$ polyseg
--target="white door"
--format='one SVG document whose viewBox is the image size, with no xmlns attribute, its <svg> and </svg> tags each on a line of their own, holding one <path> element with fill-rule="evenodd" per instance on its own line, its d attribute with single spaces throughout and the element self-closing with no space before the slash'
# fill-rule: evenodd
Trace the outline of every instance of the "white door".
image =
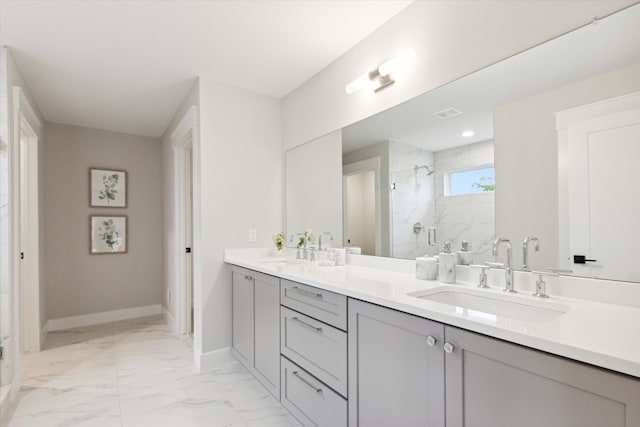
<svg viewBox="0 0 640 427">
<path fill-rule="evenodd" d="M 343 166 L 343 246 L 360 247 L 363 255 L 380 255 L 382 251 L 381 236 L 381 211 L 380 196 L 381 192 L 380 183 L 380 157 L 364 160 Z"/>
<path fill-rule="evenodd" d="M 376 255 L 376 218 L 375 205 L 376 201 L 375 176 L 374 171 L 369 171 L 346 176 L 344 177 L 345 183 L 343 194 L 345 195 L 344 208 L 345 209 L 344 218 L 345 246 L 360 247 L 362 255 Z"/>
<path fill-rule="evenodd" d="M 194 299 L 193 276 L 193 192 L 193 176 L 192 169 L 193 156 L 192 145 L 190 142 L 185 152 L 185 168 L 186 172 L 185 181 L 185 221 L 186 265 L 187 313 L 188 317 L 187 327 L 187 331 L 192 337 L 194 332 Z"/>
<path fill-rule="evenodd" d="M 597 111 L 596 106 L 605 113 L 571 123 L 567 126 L 569 241 L 569 255 L 572 269 L 576 275 L 630 281 L 640 281 L 640 270 L 637 259 L 637 247 L 640 240 L 640 191 L 638 187 L 640 181 L 640 93 L 584 107 L 586 110 Z M 574 262 L 575 255 L 584 257 L 588 260 L 583 264 Z"/>
</svg>

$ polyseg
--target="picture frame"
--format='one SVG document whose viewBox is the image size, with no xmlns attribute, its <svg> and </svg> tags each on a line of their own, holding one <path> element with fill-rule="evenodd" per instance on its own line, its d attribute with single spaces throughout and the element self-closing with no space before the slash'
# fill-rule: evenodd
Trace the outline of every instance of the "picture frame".
<svg viewBox="0 0 640 427">
<path fill-rule="evenodd" d="M 90 254 L 94 255 L 99 254 L 120 254 L 127 253 L 128 249 L 128 236 L 127 221 L 128 219 L 126 215 L 90 215 Z"/>
<path fill-rule="evenodd" d="M 110 168 L 91 167 L 89 171 L 90 195 L 90 207 L 111 208 L 127 208 L 127 171 Z"/>
</svg>

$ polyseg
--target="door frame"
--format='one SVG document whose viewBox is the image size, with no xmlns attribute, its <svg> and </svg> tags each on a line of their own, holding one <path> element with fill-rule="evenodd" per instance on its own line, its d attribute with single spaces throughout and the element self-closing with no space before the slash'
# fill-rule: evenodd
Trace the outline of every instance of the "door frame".
<svg viewBox="0 0 640 427">
<path fill-rule="evenodd" d="M 344 246 L 348 231 L 348 225 L 346 212 L 347 198 L 346 179 L 350 176 L 362 173 L 370 172 L 374 172 L 375 196 L 376 197 L 375 204 L 375 255 L 380 256 L 382 252 L 381 191 L 381 181 L 380 177 L 381 169 L 381 158 L 379 156 L 347 164 L 343 166 L 343 176 L 342 183 L 343 189 L 342 193 L 343 201 L 343 230 L 342 243 Z"/>
<path fill-rule="evenodd" d="M 43 334 L 41 328 L 40 309 L 40 245 L 39 234 L 40 230 L 38 170 L 38 152 L 39 134 L 42 124 L 20 86 L 13 86 L 13 122 L 9 158 L 9 198 L 11 206 L 10 233 L 10 275 L 13 285 L 13 305 L 15 312 L 11 314 L 14 320 L 15 347 L 17 351 L 36 352 L 40 351 Z M 26 167 L 24 176 L 26 199 L 22 201 L 21 190 L 23 177 L 22 162 L 23 154 Z M 21 225 L 23 219 L 29 224 L 23 236 Z M 25 259 L 21 260 L 21 252 L 25 253 Z M 21 266 L 26 272 L 23 277 Z"/>
<path fill-rule="evenodd" d="M 192 158 L 191 165 L 193 198 L 192 221 L 192 233 L 193 237 L 192 246 L 193 267 L 192 271 L 194 310 L 193 332 L 195 348 L 199 348 L 199 344 L 201 340 L 201 299 L 197 297 L 201 294 L 200 225 L 200 166 L 199 162 L 200 149 L 199 113 L 197 106 L 191 106 L 170 136 L 174 157 L 174 218 L 175 242 L 173 255 L 175 262 L 175 270 L 174 279 L 175 283 L 176 333 L 180 335 L 189 333 L 190 303 L 190 290 L 188 284 L 188 259 L 185 252 L 186 245 L 188 240 L 187 235 L 185 214 L 187 210 L 186 177 L 187 163 L 186 158 L 190 145 Z"/>
</svg>

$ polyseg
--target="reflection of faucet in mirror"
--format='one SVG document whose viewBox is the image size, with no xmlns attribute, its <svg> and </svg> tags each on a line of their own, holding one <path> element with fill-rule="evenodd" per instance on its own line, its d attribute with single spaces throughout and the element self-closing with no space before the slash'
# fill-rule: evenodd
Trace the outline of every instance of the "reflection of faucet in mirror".
<svg viewBox="0 0 640 427">
<path fill-rule="evenodd" d="M 523 260 L 522 271 L 531 271 L 531 267 L 528 263 L 528 248 L 530 242 L 535 241 L 535 245 L 534 248 L 537 253 L 540 249 L 539 244 L 539 239 L 535 237 L 526 236 L 524 240 L 522 246 Z"/>
<path fill-rule="evenodd" d="M 307 230 L 303 233 L 295 233 L 295 235 L 299 237 L 299 241 L 296 247 L 297 247 L 296 259 L 310 260 L 314 261 L 314 255 L 313 248 L 308 248 L 307 243 L 313 244 L 313 235 L 310 230 Z"/>
<path fill-rule="evenodd" d="M 496 238 L 493 243 L 492 252 L 494 257 L 498 257 L 498 250 L 500 243 L 505 243 L 507 248 L 506 257 L 507 255 L 505 266 L 505 285 L 504 292 L 514 293 L 518 292 L 514 288 L 513 276 L 512 261 L 512 246 L 510 240 L 505 238 Z"/>
<path fill-rule="evenodd" d="M 318 240 L 318 251 L 322 251 L 324 249 L 323 246 L 323 235 L 328 235 L 330 239 L 330 241 L 333 241 L 333 236 L 331 232 L 321 232 L 323 233 L 319 233 Z"/>
</svg>

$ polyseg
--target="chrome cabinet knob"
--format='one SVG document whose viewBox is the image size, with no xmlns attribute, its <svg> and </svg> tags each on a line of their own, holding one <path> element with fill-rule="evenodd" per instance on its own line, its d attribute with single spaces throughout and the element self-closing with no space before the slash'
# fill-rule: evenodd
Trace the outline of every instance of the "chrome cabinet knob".
<svg viewBox="0 0 640 427">
<path fill-rule="evenodd" d="M 448 342 L 446 342 L 443 346 L 444 351 L 449 354 L 453 353 L 455 349 L 455 346 L 452 344 Z"/>
<path fill-rule="evenodd" d="M 436 338 L 430 335 L 426 337 L 426 339 L 428 346 L 432 347 L 433 346 L 436 344 L 437 340 Z"/>
</svg>

